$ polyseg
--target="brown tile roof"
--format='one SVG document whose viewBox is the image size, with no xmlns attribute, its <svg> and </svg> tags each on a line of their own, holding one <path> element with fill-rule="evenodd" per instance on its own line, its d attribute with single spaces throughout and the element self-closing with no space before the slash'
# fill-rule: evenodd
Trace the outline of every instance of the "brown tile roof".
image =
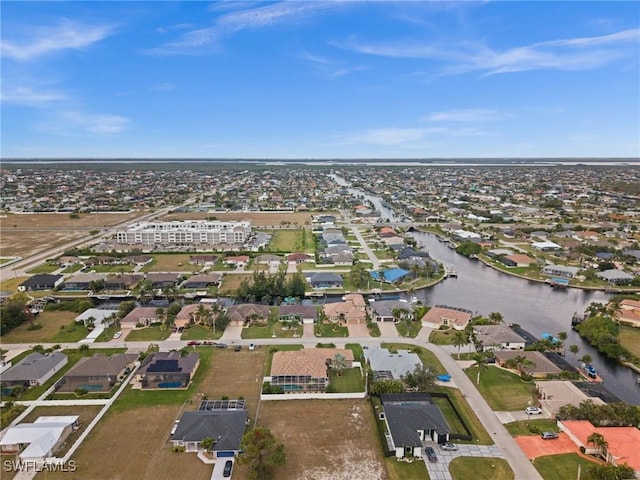
<svg viewBox="0 0 640 480">
<path fill-rule="evenodd" d="M 323 378 L 328 376 L 327 371 L 327 359 L 332 359 L 337 353 L 341 353 L 348 362 L 353 362 L 353 353 L 351 350 L 326 348 L 311 348 L 297 351 L 279 351 L 274 353 L 272 362 L 271 373 L 272 376 L 281 375 L 308 375 L 314 378 Z"/>
<path fill-rule="evenodd" d="M 421 321 L 438 325 L 441 325 L 445 319 L 460 327 L 465 327 L 473 315 L 468 312 L 436 306 L 432 308 L 422 317 Z"/>
<path fill-rule="evenodd" d="M 243 322 L 252 315 L 257 315 L 261 318 L 268 318 L 270 313 L 270 307 L 267 305 L 262 305 L 250 303 L 245 304 L 240 304 L 229 307 L 227 315 L 231 321 Z"/>
<path fill-rule="evenodd" d="M 65 374 L 65 377 L 105 376 L 109 375 L 114 377 L 120 373 L 126 366 L 135 362 L 137 358 L 137 354 L 130 354 L 122 353 L 120 354 L 114 354 L 108 357 L 102 354 L 97 354 L 91 357 L 87 357 L 83 358 Z"/>
<path fill-rule="evenodd" d="M 131 323 L 135 324 L 139 323 L 141 319 L 150 319 L 155 320 L 157 317 L 157 307 L 141 307 L 143 306 L 135 308 L 121 320 L 121 323 Z"/>
</svg>

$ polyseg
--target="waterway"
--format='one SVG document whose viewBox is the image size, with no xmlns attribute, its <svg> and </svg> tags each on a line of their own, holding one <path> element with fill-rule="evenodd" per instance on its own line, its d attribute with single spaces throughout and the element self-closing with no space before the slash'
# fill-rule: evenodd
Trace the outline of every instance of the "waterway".
<svg viewBox="0 0 640 480">
<path fill-rule="evenodd" d="M 555 335 L 563 330 L 569 334 L 565 345 L 578 345 L 581 349 L 576 357 L 567 350 L 566 359 L 570 364 L 579 365 L 578 358 L 586 354 L 592 355 L 594 365 L 603 379 L 603 386 L 624 402 L 640 405 L 640 385 L 636 384 L 637 373 L 604 356 L 582 339 L 571 327 L 571 319 L 574 313 L 582 314 L 591 302 L 606 303 L 610 295 L 603 292 L 577 289 L 554 289 L 543 283 L 529 281 L 506 274 L 489 267 L 477 260 L 471 260 L 458 254 L 434 235 L 422 232 L 411 233 L 417 241 L 435 259 L 457 270 L 458 278 L 448 278 L 433 287 L 417 291 L 414 296 L 430 306 L 443 305 L 462 307 L 484 316 L 492 312 L 501 312 L 506 323 L 516 323 L 537 337 L 545 333 Z M 380 198 L 368 194 L 358 189 L 348 189 L 362 196 L 380 210 L 383 218 L 394 220 L 397 216 L 389 209 L 383 206 Z"/>
</svg>

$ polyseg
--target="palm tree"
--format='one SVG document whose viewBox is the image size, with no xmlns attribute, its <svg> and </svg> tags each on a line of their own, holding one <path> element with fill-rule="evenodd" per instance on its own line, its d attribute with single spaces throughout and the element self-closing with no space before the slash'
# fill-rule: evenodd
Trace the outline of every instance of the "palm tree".
<svg viewBox="0 0 640 480">
<path fill-rule="evenodd" d="M 557 348 L 562 348 L 563 350 L 563 357 L 566 357 L 566 347 L 565 343 L 568 337 L 568 335 L 566 331 L 562 331 L 558 333 L 557 332 L 557 337 L 560 341 L 560 344 L 557 345 Z"/>
<path fill-rule="evenodd" d="M 581 348 L 579 345 L 578 345 L 573 344 L 569 346 L 569 350 L 575 357 L 578 354 Z"/>
<path fill-rule="evenodd" d="M 604 439 L 603 435 L 597 432 L 595 432 L 587 437 L 587 443 L 592 445 L 597 448 L 600 456 L 606 460 L 607 456 L 606 450 L 608 446 L 608 442 Z"/>
<path fill-rule="evenodd" d="M 456 331 L 453 338 L 452 343 L 454 346 L 458 348 L 458 361 L 460 358 L 460 353 L 461 347 L 469 343 L 467 337 L 463 331 Z"/>
<path fill-rule="evenodd" d="M 491 312 L 488 317 L 494 324 L 500 324 L 503 320 L 503 315 L 499 312 Z"/>
<path fill-rule="evenodd" d="M 166 319 L 165 309 L 163 307 L 159 307 L 155 309 L 156 319 L 162 324 L 162 328 L 167 328 L 167 327 L 166 323 L 165 325 Z"/>
<path fill-rule="evenodd" d="M 588 364 L 591 363 L 592 359 L 592 357 L 588 354 L 586 354 L 582 356 L 580 360 L 584 363 Z"/>
<path fill-rule="evenodd" d="M 478 367 L 477 376 L 476 384 L 479 385 L 481 371 L 487 371 L 488 369 L 488 364 L 486 356 L 482 354 L 476 353 L 473 358 L 474 358 L 475 362 L 472 366 L 473 367 Z"/>
</svg>

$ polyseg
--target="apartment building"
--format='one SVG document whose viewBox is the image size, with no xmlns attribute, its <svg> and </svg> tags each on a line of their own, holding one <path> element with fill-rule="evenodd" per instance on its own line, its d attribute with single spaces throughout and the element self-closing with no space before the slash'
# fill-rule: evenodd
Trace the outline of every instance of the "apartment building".
<svg viewBox="0 0 640 480">
<path fill-rule="evenodd" d="M 132 224 L 126 230 L 118 231 L 116 235 L 116 242 L 124 244 L 160 245 L 191 245 L 206 244 L 210 245 L 223 244 L 232 244 L 236 245 L 245 243 L 251 237 L 251 221 L 230 222 L 195 220 L 186 221 L 156 222 L 141 222 Z"/>
</svg>

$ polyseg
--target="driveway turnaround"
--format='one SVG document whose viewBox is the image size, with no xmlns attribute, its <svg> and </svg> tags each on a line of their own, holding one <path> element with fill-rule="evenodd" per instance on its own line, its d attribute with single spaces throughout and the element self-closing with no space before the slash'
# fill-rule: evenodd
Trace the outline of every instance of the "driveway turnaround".
<svg viewBox="0 0 640 480">
<path fill-rule="evenodd" d="M 449 465 L 452 460 L 459 457 L 506 458 L 498 445 L 483 445 L 461 444 L 457 445 L 458 451 L 443 451 L 436 444 L 430 445 L 434 447 L 438 460 L 437 462 L 430 462 L 425 459 L 426 466 L 431 480 L 453 480 L 449 472 Z"/>
</svg>

